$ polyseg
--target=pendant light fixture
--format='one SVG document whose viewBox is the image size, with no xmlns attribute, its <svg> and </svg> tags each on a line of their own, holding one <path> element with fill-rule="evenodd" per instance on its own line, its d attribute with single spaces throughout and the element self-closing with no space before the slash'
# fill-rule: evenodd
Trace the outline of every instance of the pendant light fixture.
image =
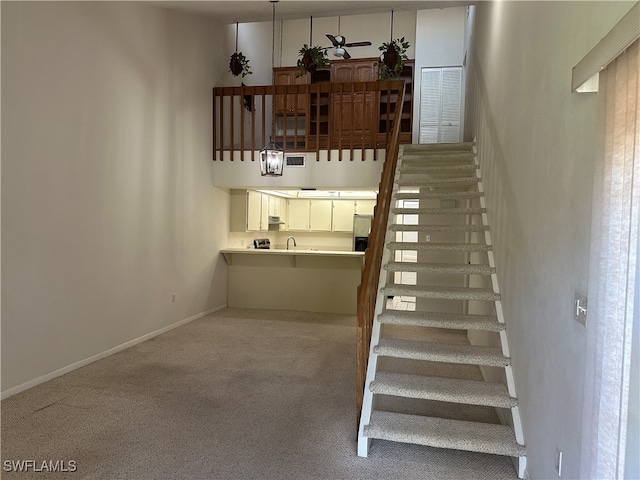
<svg viewBox="0 0 640 480">
<path fill-rule="evenodd" d="M 274 141 L 275 125 L 275 112 L 273 103 L 272 102 L 271 125 L 271 132 L 270 141 L 260 152 L 260 167 L 262 176 L 282 176 L 284 163 L 284 149 Z M 279 0 L 269 0 L 272 5 L 272 85 L 275 85 L 273 70 L 275 62 L 275 7 Z"/>
</svg>

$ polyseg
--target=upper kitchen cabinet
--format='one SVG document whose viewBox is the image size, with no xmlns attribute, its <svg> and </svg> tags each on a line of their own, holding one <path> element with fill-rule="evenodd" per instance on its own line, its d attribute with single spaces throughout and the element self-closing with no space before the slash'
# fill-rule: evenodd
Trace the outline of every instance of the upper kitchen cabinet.
<svg viewBox="0 0 640 480">
<path fill-rule="evenodd" d="M 361 200 L 356 200 L 355 205 L 355 213 L 361 215 L 374 215 L 374 209 L 376 204 L 376 200 L 360 199 Z"/>
<path fill-rule="evenodd" d="M 306 199 L 289 199 L 287 202 L 287 215 L 286 230 L 291 231 L 308 231 L 310 227 L 310 200 Z"/>
<path fill-rule="evenodd" d="M 333 200 L 333 208 L 332 231 L 339 232 L 353 232 L 353 221 L 355 210 L 355 200 Z"/>
</svg>

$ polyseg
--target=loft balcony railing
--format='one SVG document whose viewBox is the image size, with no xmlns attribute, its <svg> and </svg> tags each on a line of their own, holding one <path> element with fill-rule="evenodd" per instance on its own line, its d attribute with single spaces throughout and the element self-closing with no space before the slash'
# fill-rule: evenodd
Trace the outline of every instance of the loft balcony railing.
<svg viewBox="0 0 640 480">
<path fill-rule="evenodd" d="M 404 89 L 404 80 L 388 80 L 388 81 L 228 87 L 213 88 L 213 160 L 257 160 L 257 152 L 272 139 L 282 145 L 286 152 L 316 152 L 316 158 L 320 158 L 320 151 L 337 150 L 339 160 L 348 152 L 353 160 L 355 150 L 361 150 L 363 160 L 365 150 L 373 150 L 373 158 L 377 160 L 378 150 L 387 150 L 391 143 L 391 135 L 396 116 L 403 122 L 410 122 L 410 114 L 403 111 L 402 93 Z"/>
</svg>

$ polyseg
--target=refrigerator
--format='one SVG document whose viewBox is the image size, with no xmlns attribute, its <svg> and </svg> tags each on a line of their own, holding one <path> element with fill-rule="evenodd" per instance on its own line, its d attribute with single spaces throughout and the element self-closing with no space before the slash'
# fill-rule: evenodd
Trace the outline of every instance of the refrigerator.
<svg viewBox="0 0 640 480">
<path fill-rule="evenodd" d="M 370 233 L 373 216 L 372 215 L 354 214 L 353 225 L 353 251 L 365 251 L 368 246 L 368 238 Z"/>
</svg>

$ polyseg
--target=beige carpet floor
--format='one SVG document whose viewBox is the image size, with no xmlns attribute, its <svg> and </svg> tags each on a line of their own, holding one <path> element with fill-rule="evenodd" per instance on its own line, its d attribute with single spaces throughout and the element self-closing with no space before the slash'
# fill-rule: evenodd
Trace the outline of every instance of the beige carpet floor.
<svg viewBox="0 0 640 480">
<path fill-rule="evenodd" d="M 381 441 L 373 441 L 368 459 L 356 457 L 355 378 L 355 320 L 354 316 L 266 310 L 226 309 L 4 400 L 1 405 L 1 446 L 2 466 L 9 460 L 75 460 L 78 470 L 72 473 L 2 473 L 2 478 L 81 479 L 515 479 L 515 471 L 509 458 Z"/>
</svg>

